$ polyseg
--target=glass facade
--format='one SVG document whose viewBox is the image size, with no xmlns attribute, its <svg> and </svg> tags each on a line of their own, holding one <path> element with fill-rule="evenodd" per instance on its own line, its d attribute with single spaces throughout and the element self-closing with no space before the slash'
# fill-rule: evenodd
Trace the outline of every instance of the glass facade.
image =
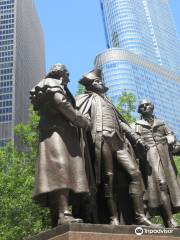
<svg viewBox="0 0 180 240">
<path fill-rule="evenodd" d="M 106 35 L 106 40 L 108 48 L 118 47 L 129 51 L 139 55 L 153 62 L 161 65 L 175 72 L 180 76 L 180 43 L 176 33 L 175 27 L 172 19 L 168 1 L 169 0 L 101 0 L 101 6 L 103 17 L 104 24 Z"/>
<path fill-rule="evenodd" d="M 45 70 L 44 57 L 44 47 L 42 31 L 35 10 L 33 0 L 0 0 L 0 146 L 3 146 L 9 139 L 14 140 L 13 127 L 18 123 L 27 121 L 28 117 L 29 99 L 29 90 L 41 77 L 42 79 Z"/>
<path fill-rule="evenodd" d="M 154 103 L 155 107 L 155 115 L 160 118 L 165 120 L 169 126 L 175 132 L 178 139 L 180 139 L 180 77 L 173 72 L 168 70 L 138 56 L 125 50 L 117 49 L 110 49 L 97 56 L 95 60 L 95 66 L 101 68 L 103 73 L 103 78 L 106 85 L 109 89 L 108 94 L 116 104 L 119 96 L 123 91 L 132 92 L 136 97 L 137 105 L 139 101 L 145 98 L 150 100 Z M 135 117 L 139 117 L 137 113 L 135 113 Z"/>
<path fill-rule="evenodd" d="M 12 106 L 14 85 L 13 82 L 14 60 L 14 11 L 15 7 L 14 0 L 3 1 L 1 0 L 0 3 L 0 133 L 1 131 L 0 138 L 0 146 L 3 146 L 12 136 L 11 130 L 12 126 L 13 104 Z"/>
<path fill-rule="evenodd" d="M 108 95 L 116 102 L 122 91 L 132 92 L 136 97 L 138 105 L 139 100 L 146 98 L 152 100 L 155 105 L 155 112 L 158 117 L 164 119 L 174 131 L 180 141 L 180 138 L 180 61 L 180 42 L 177 36 L 175 27 L 172 18 L 168 0 L 100 0 L 107 45 L 108 49 L 96 57 L 95 62 L 95 66 L 102 68 L 105 83 L 109 88 Z"/>
</svg>

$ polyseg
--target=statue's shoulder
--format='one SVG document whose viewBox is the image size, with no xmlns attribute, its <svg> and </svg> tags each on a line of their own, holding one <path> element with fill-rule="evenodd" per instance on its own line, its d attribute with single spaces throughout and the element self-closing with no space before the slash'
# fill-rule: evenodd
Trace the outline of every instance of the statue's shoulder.
<svg viewBox="0 0 180 240">
<path fill-rule="evenodd" d="M 146 120 L 140 119 L 136 121 L 135 124 L 136 125 L 147 125 L 147 122 L 145 121 Z"/>
<path fill-rule="evenodd" d="M 163 120 L 156 118 L 154 118 L 154 120 L 153 127 L 158 126 L 165 125 L 165 122 Z M 146 126 L 150 126 L 148 122 L 142 119 L 141 120 L 137 120 L 135 124 L 137 125 Z"/>
<path fill-rule="evenodd" d="M 88 113 L 89 109 L 90 110 L 92 104 L 93 94 L 89 93 L 84 93 L 86 94 L 81 94 L 77 96 L 76 97 L 76 105 L 79 110 L 83 113 L 85 114 Z"/>
<path fill-rule="evenodd" d="M 56 92 L 58 91 L 63 93 L 64 92 L 63 87 L 58 79 L 48 78 L 44 78 L 46 79 L 43 79 L 31 89 L 30 93 L 32 94 L 36 92 L 42 91 L 43 92 Z"/>
<path fill-rule="evenodd" d="M 165 125 L 165 124 L 164 120 L 158 118 L 154 118 L 154 126 L 158 126 Z"/>
<path fill-rule="evenodd" d="M 134 131 L 136 124 L 136 122 L 134 122 L 130 124 L 130 126 Z"/>
<path fill-rule="evenodd" d="M 76 96 L 75 95 L 76 105 L 79 106 L 84 103 L 88 101 L 90 100 L 88 99 L 91 99 L 93 95 L 94 94 L 88 93 L 83 93 L 85 94 L 81 94 Z"/>
<path fill-rule="evenodd" d="M 81 94 L 76 96 L 75 97 L 76 100 L 88 98 L 90 95 L 87 93 L 83 93 L 85 94 Z"/>
<path fill-rule="evenodd" d="M 43 79 L 31 89 L 30 94 L 30 98 L 31 102 L 34 107 L 34 110 L 38 110 L 43 106 L 47 105 L 48 103 L 52 101 L 53 98 L 51 97 L 57 92 L 63 95 L 65 95 L 65 92 L 63 87 L 57 79 L 50 78 L 47 78 Z"/>
<path fill-rule="evenodd" d="M 51 78 L 47 78 L 42 80 L 43 82 L 43 84 L 45 88 L 50 88 L 53 92 L 53 90 L 58 89 L 63 90 L 64 89 L 62 84 L 61 86 L 61 82 L 57 79 Z"/>
<path fill-rule="evenodd" d="M 135 120 L 137 121 L 133 123 L 132 122 L 131 127 L 133 130 L 134 131 L 139 134 L 141 134 L 142 130 L 145 126 L 148 126 L 144 120 Z"/>
</svg>

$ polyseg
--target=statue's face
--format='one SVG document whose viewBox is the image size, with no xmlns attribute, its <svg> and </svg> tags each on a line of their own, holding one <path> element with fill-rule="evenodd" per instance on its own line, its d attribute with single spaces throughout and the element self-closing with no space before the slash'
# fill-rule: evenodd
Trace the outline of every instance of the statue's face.
<svg viewBox="0 0 180 240">
<path fill-rule="evenodd" d="M 92 87 L 94 91 L 95 89 L 95 91 L 100 93 L 104 93 L 108 90 L 107 89 L 101 79 L 102 78 L 97 78 L 99 77 L 95 78 L 93 82 L 92 83 Z"/>
<path fill-rule="evenodd" d="M 141 113 L 143 115 L 152 115 L 153 111 L 153 105 L 149 102 L 145 102 L 139 105 L 139 113 Z"/>
<path fill-rule="evenodd" d="M 69 76 L 69 72 L 66 70 L 65 70 L 61 72 L 61 75 L 60 80 L 62 81 L 62 85 L 67 85 L 68 83 L 69 81 L 70 83 Z"/>
</svg>

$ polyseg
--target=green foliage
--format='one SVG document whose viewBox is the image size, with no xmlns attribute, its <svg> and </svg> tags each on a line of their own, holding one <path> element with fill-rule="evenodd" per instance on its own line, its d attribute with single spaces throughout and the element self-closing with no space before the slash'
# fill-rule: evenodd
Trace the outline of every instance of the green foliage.
<svg viewBox="0 0 180 240">
<path fill-rule="evenodd" d="M 180 156 L 174 156 L 174 158 L 176 165 L 177 168 L 179 173 L 180 173 Z"/>
<path fill-rule="evenodd" d="M 77 96 L 81 94 L 84 94 L 85 90 L 85 87 L 83 85 L 79 84 L 78 84 L 78 89 L 75 95 Z"/>
<path fill-rule="evenodd" d="M 118 100 L 118 104 L 116 106 L 117 109 L 129 123 L 131 123 L 135 121 L 135 119 L 132 115 L 132 114 L 135 110 L 136 109 L 135 107 L 135 103 L 136 99 L 134 95 L 131 93 L 129 93 L 125 91 L 119 96 Z"/>
<path fill-rule="evenodd" d="M 38 129 L 39 117 L 36 112 L 31 109 L 30 110 L 30 122 L 29 120 L 28 124 L 18 124 L 15 128 L 14 130 L 16 135 L 17 135 L 20 141 L 20 143 L 28 147 L 29 151 L 36 153 L 37 149 L 38 139 Z"/>
<path fill-rule="evenodd" d="M 20 138 L 20 142 L 24 143 L 25 150 L 18 151 L 13 143 L 9 142 L 5 147 L 0 149 L 0 240 L 19 240 L 38 233 L 48 227 L 48 210 L 40 208 L 33 203 L 31 198 L 34 184 L 35 167 L 35 163 L 37 155 L 37 141 L 38 137 L 37 132 L 38 116 L 32 111 L 31 117 L 31 121 L 26 124 L 20 124 L 16 126 L 15 131 L 16 135 Z"/>
</svg>

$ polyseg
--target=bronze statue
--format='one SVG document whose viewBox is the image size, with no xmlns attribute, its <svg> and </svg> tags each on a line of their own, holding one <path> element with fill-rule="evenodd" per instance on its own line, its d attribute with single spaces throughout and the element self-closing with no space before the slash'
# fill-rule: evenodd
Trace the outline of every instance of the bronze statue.
<svg viewBox="0 0 180 240">
<path fill-rule="evenodd" d="M 119 220 L 117 210 L 117 205 L 113 195 L 114 167 L 113 159 L 116 159 L 116 163 L 122 167 L 129 176 L 129 192 L 132 199 L 135 216 L 136 224 L 143 225 L 152 226 L 152 223 L 144 216 L 143 201 L 143 193 L 141 183 L 141 174 L 138 168 L 138 166 L 135 160 L 128 152 L 124 135 L 132 139 L 136 143 L 144 145 L 140 138 L 134 133 L 113 105 L 107 98 L 105 94 L 108 89 L 104 85 L 101 79 L 101 71 L 98 69 L 94 69 L 83 76 L 79 83 L 85 86 L 87 91 L 76 98 L 76 103 L 80 111 L 91 119 L 92 125 L 91 129 L 92 143 L 95 149 L 95 159 L 93 164 L 95 171 L 96 182 L 98 186 L 102 181 L 104 186 L 104 191 L 107 209 L 110 217 L 110 224 L 115 225 L 119 225 Z"/>
<path fill-rule="evenodd" d="M 175 142 L 175 137 L 173 133 L 167 126 L 163 121 L 157 118 L 153 114 L 154 105 L 148 100 L 144 100 L 139 103 L 138 111 L 141 115 L 141 120 L 136 121 L 135 127 L 135 131 L 149 147 L 149 149 L 147 152 L 147 157 L 146 161 L 141 162 L 142 167 L 142 171 L 144 175 L 145 183 L 147 190 L 147 201 L 149 212 L 151 216 L 159 214 L 158 215 L 162 216 L 164 223 L 166 227 L 177 227 L 177 224 L 173 218 L 172 214 L 180 211 L 180 179 L 174 162 L 169 151 L 169 147 Z"/>
<path fill-rule="evenodd" d="M 84 193 L 89 191 L 85 172 L 85 168 L 81 153 L 77 131 L 78 127 L 87 129 L 90 125 L 89 120 L 76 110 L 75 101 L 67 86 L 69 79 L 69 74 L 67 68 L 61 64 L 55 64 L 44 79 L 37 84 L 31 91 L 31 100 L 35 110 L 37 110 L 40 116 L 39 129 L 40 133 L 39 144 L 39 158 L 37 164 L 35 187 L 33 197 L 34 202 L 39 204 L 44 207 L 48 207 L 51 209 L 52 221 L 52 226 L 68 222 L 81 222 L 81 220 L 73 218 L 69 210 L 68 205 L 70 200 L 69 196 L 70 192 L 75 193 Z"/>
<path fill-rule="evenodd" d="M 180 156 L 180 142 L 178 141 L 177 140 L 173 146 L 173 147 L 172 151 L 174 155 Z"/>
</svg>

